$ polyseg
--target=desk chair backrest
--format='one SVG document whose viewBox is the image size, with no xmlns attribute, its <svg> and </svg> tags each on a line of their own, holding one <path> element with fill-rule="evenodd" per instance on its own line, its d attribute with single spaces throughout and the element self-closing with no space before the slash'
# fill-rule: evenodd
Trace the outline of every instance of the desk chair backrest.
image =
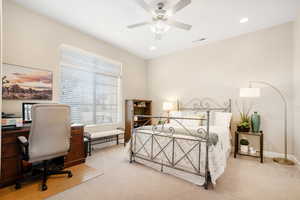
<svg viewBox="0 0 300 200">
<path fill-rule="evenodd" d="M 63 156 L 67 154 L 70 146 L 71 129 L 70 116 L 70 108 L 68 105 L 56 104 L 37 104 L 32 106 L 32 123 L 29 138 L 29 162 L 35 162 L 45 160 L 47 160 L 58 157 Z"/>
</svg>

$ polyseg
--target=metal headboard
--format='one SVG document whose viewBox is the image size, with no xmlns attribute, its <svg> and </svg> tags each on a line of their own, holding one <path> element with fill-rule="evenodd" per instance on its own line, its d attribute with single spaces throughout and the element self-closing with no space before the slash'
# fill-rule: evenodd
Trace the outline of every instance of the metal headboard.
<svg viewBox="0 0 300 200">
<path fill-rule="evenodd" d="M 218 102 L 211 98 L 204 98 L 200 99 L 198 98 L 194 98 L 186 103 L 182 103 L 179 101 L 177 102 L 178 110 L 179 111 L 216 111 L 231 112 L 231 108 L 232 100 L 230 99 L 221 103 Z"/>
</svg>

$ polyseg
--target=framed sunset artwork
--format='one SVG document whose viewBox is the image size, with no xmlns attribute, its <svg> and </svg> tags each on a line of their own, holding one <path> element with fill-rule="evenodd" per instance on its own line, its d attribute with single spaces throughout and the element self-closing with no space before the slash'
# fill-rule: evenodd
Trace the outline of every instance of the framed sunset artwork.
<svg viewBox="0 0 300 200">
<path fill-rule="evenodd" d="M 26 67 L 16 65 L 8 64 L 3 64 L 2 87 L 2 99 L 9 100 L 52 100 L 53 89 L 52 88 L 53 77 L 52 76 L 52 72 L 49 71 Z"/>
</svg>

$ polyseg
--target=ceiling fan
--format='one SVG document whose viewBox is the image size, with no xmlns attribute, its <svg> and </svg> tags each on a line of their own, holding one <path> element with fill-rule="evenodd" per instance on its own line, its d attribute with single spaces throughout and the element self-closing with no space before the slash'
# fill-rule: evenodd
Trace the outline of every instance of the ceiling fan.
<svg viewBox="0 0 300 200">
<path fill-rule="evenodd" d="M 181 10 L 187 6 L 191 3 L 191 0 L 181 0 L 172 7 L 170 9 L 166 9 L 166 2 L 164 1 L 158 2 L 154 7 L 148 4 L 143 0 L 135 0 L 136 3 L 152 15 L 152 21 L 148 21 L 135 24 L 126 27 L 130 29 L 139 27 L 147 25 L 150 25 L 151 31 L 155 33 L 155 38 L 159 40 L 163 37 L 161 36 L 171 28 L 169 27 L 174 27 L 185 30 L 189 31 L 192 27 L 193 26 L 187 24 L 170 19 L 170 16 Z"/>
</svg>

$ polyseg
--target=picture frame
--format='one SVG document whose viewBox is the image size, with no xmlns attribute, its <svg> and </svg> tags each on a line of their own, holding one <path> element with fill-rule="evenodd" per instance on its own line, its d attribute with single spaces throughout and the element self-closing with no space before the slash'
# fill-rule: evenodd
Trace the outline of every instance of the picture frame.
<svg viewBox="0 0 300 200">
<path fill-rule="evenodd" d="M 2 99 L 5 100 L 52 100 L 53 96 L 53 74 L 51 71 L 29 67 L 22 66 L 13 64 L 3 63 L 2 84 Z"/>
</svg>

